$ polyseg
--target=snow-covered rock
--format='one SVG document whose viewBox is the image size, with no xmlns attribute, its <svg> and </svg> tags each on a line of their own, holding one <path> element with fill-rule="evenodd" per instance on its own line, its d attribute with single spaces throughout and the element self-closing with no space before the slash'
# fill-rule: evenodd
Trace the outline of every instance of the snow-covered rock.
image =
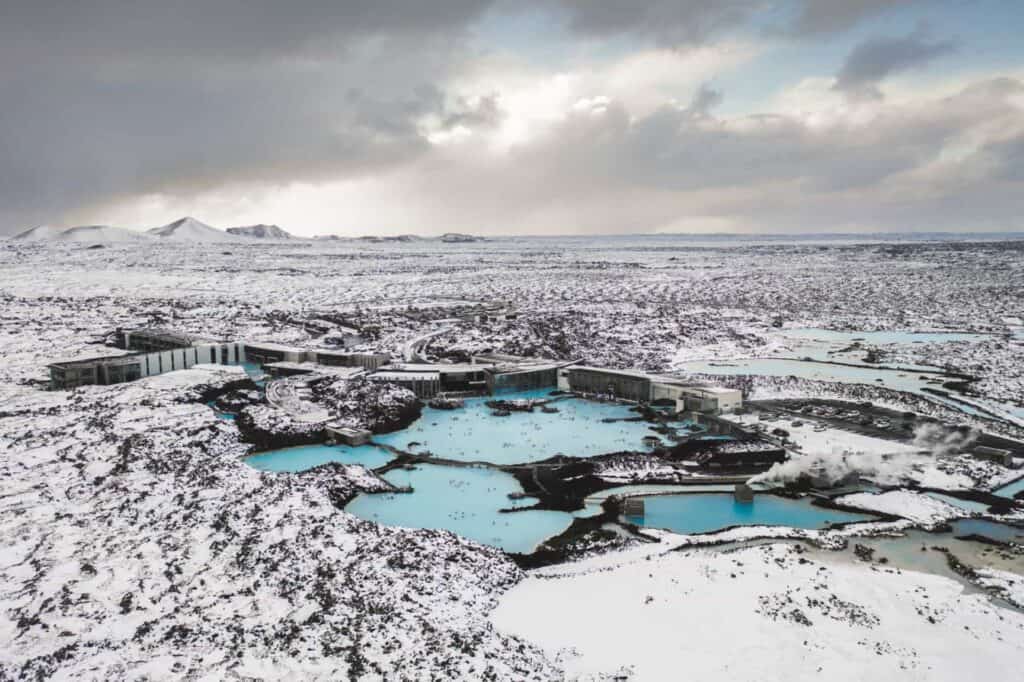
<svg viewBox="0 0 1024 682">
<path fill-rule="evenodd" d="M 45 225 L 27 229 L 10 237 L 11 240 L 22 241 L 49 241 L 61 233 L 63 229 Z"/>
<path fill-rule="evenodd" d="M 227 242 L 239 240 L 243 238 L 220 230 L 190 217 L 184 217 L 166 225 L 148 230 L 148 234 L 167 240 L 193 243 L 212 242 Z"/>
<path fill-rule="evenodd" d="M 258 224 L 257 225 L 233 227 L 227 228 L 226 232 L 232 235 L 262 239 L 273 240 L 285 240 L 296 239 L 293 235 L 276 225 Z"/>
<path fill-rule="evenodd" d="M 371 381 L 361 378 L 351 380 L 326 378 L 311 385 L 316 401 L 330 412 L 334 421 L 346 426 L 370 430 L 374 433 L 386 433 L 406 427 L 421 415 L 422 404 L 411 390 L 394 384 Z"/>
<path fill-rule="evenodd" d="M 22 241 L 78 242 L 101 243 L 147 242 L 151 240 L 150 236 L 144 233 L 122 228 L 103 225 L 87 225 L 60 230 L 46 226 L 34 228 L 17 235 L 12 239 Z"/>
<path fill-rule="evenodd" d="M 856 493 L 838 497 L 833 501 L 841 505 L 905 518 L 929 527 L 940 525 L 952 519 L 970 516 L 965 510 L 924 494 L 907 490 L 895 490 L 881 493 Z"/>
</svg>

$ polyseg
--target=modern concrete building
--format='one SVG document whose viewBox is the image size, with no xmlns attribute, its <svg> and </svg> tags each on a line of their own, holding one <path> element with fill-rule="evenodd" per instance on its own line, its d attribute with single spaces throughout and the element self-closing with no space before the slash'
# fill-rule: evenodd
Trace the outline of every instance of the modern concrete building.
<svg viewBox="0 0 1024 682">
<path fill-rule="evenodd" d="M 573 366 L 568 369 L 567 378 L 570 389 L 582 393 L 611 395 L 619 399 L 641 402 L 646 402 L 650 400 L 651 392 L 651 377 L 645 373 L 631 370 L 619 370 L 582 366 Z"/>
<path fill-rule="evenodd" d="M 683 388 L 680 396 L 676 398 L 676 408 L 678 412 L 696 412 L 716 414 L 731 412 L 742 407 L 742 391 L 722 387 L 708 386 L 689 386 Z"/>
<path fill-rule="evenodd" d="M 106 356 L 49 364 L 51 388 L 65 390 L 85 385 L 107 385 L 136 380 L 143 377 L 139 354 L 131 354 L 119 356 Z"/>
<path fill-rule="evenodd" d="M 263 364 L 278 362 L 291 362 L 298 363 L 307 360 L 307 350 L 300 348 L 267 342 L 257 342 L 253 343 L 245 342 L 244 347 L 247 361 Z"/>
<path fill-rule="evenodd" d="M 263 366 L 267 373 L 275 377 L 280 377 L 317 374 L 349 379 L 364 375 L 367 371 L 361 367 L 348 367 L 324 365 L 314 362 L 295 362 L 281 361 L 283 362 L 268 363 Z"/>
<path fill-rule="evenodd" d="M 382 373 L 395 374 L 436 374 L 439 381 L 439 392 L 462 393 L 484 393 L 487 389 L 486 371 L 489 365 L 462 363 L 445 364 L 403 363 L 393 363 L 382 368 Z"/>
<path fill-rule="evenodd" d="M 557 386 L 559 368 L 563 365 L 547 363 L 548 364 L 518 365 L 502 365 L 488 368 L 485 372 L 486 385 L 488 394 L 544 389 L 554 390 Z"/>
<path fill-rule="evenodd" d="M 437 372 L 379 371 L 367 377 L 373 381 L 393 383 L 411 389 L 419 398 L 432 398 L 442 391 L 441 380 L 441 375 Z"/>
<path fill-rule="evenodd" d="M 360 353 L 318 349 L 311 351 L 307 355 L 313 356 L 308 358 L 322 365 L 354 367 L 361 367 L 368 370 L 375 370 L 389 363 L 391 358 L 389 354 L 383 353 Z"/>
<path fill-rule="evenodd" d="M 217 364 L 232 365 L 241 364 L 245 359 L 241 343 L 206 344 L 145 353 L 139 352 L 116 356 L 104 356 L 50 364 L 50 387 L 56 389 L 68 389 L 87 384 L 107 385 L 131 381 L 172 371 L 189 368 L 197 364 Z"/>
<path fill-rule="evenodd" d="M 326 431 L 328 438 L 346 445 L 353 446 L 363 445 L 369 442 L 372 436 L 372 432 L 368 430 L 350 427 L 334 423 L 331 423 L 326 426 Z"/>
<path fill-rule="evenodd" d="M 217 343 L 212 339 L 191 334 L 160 328 L 141 328 L 137 329 L 117 329 L 118 342 L 126 349 L 147 352 L 152 352 L 170 350 L 190 347 L 196 345 L 207 345 Z"/>
<path fill-rule="evenodd" d="M 1005 449 L 986 446 L 975 446 L 972 451 L 972 456 L 977 459 L 994 462 L 1009 467 L 1013 466 L 1014 459 L 1012 451 Z"/>
</svg>

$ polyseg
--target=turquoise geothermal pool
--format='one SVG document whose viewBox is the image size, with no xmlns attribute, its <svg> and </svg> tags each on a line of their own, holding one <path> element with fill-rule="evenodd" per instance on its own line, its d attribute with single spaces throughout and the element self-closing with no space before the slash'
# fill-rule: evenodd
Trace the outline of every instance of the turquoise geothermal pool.
<svg viewBox="0 0 1024 682">
<path fill-rule="evenodd" d="M 473 398 L 465 401 L 465 408 L 453 410 L 424 409 L 422 416 L 408 428 L 388 434 L 373 436 L 375 442 L 416 453 L 429 452 L 435 456 L 462 461 L 482 461 L 502 465 L 539 461 L 560 454 L 583 457 L 620 451 L 644 451 L 649 448 L 642 443 L 643 436 L 657 435 L 647 422 L 605 422 L 601 420 L 635 418 L 639 416 L 627 405 L 596 402 L 574 398 L 555 401 L 552 405 L 560 411 L 549 415 L 537 409 L 531 413 L 514 412 L 508 417 L 494 417 L 485 402 L 493 398 Z M 519 398 L 548 398 L 549 390 L 498 395 L 504 401 Z"/>
<path fill-rule="evenodd" d="M 337 462 L 345 464 L 360 464 L 370 469 L 384 465 L 394 457 L 387 450 L 371 445 L 365 445 L 356 447 L 342 446 L 332 446 L 317 444 L 269 451 L 248 457 L 245 461 L 255 468 L 266 471 L 281 472 L 300 472 L 330 462 Z"/>
<path fill-rule="evenodd" d="M 683 534 L 706 533 L 737 525 L 770 525 L 809 529 L 823 529 L 831 523 L 844 523 L 875 520 L 870 515 L 845 512 L 813 506 L 808 499 L 795 500 L 763 494 L 756 495 L 752 503 L 737 502 L 731 493 L 695 493 L 691 494 L 649 496 L 644 498 L 644 516 L 626 516 L 627 521 L 643 527 L 663 529 Z"/>
<path fill-rule="evenodd" d="M 449 530 L 467 538 L 511 552 L 530 553 L 541 542 L 564 531 L 572 522 L 573 516 L 563 512 L 532 510 L 502 514 L 499 509 L 533 505 L 537 501 L 531 497 L 513 501 L 508 498 L 509 493 L 521 493 L 522 489 L 514 477 L 499 470 L 475 467 L 456 467 L 422 464 L 411 470 L 394 470 L 382 476 L 396 486 L 412 486 L 414 493 L 361 494 L 346 507 L 347 511 L 361 518 L 392 526 L 412 528 Z"/>
<path fill-rule="evenodd" d="M 507 417 L 494 417 L 483 399 L 466 400 L 466 408 L 448 411 L 425 408 L 422 417 L 405 430 L 373 437 L 375 442 L 418 453 L 429 452 L 438 457 L 467 462 L 484 461 L 494 464 L 512 464 L 542 460 L 557 454 L 588 456 L 624 450 L 644 450 L 643 437 L 654 434 L 647 422 L 601 421 L 638 417 L 627 405 L 592 402 L 575 398 L 555 401 L 559 413 L 514 413 Z M 545 540 L 564 531 L 573 522 L 574 514 L 542 510 L 502 513 L 500 509 L 534 505 L 535 499 L 510 500 L 509 494 L 523 492 L 514 476 L 493 468 L 478 466 L 461 467 L 419 463 L 414 469 L 396 469 L 382 476 L 399 487 L 412 487 L 412 493 L 364 494 L 354 499 L 345 510 L 361 518 L 392 526 L 449 530 L 467 538 L 511 552 L 529 553 Z M 832 523 L 869 520 L 874 517 L 819 508 L 806 501 L 758 495 L 754 504 L 737 504 L 731 493 L 709 492 L 702 493 L 646 497 L 646 516 L 629 520 L 640 525 L 687 533 L 708 532 L 735 525 L 784 525 L 802 528 L 820 528 Z M 248 457 L 248 464 L 265 471 L 298 472 L 331 461 L 377 468 L 394 458 L 387 450 L 373 444 L 356 447 L 316 445 L 287 448 Z M 547 397 L 547 391 L 504 395 L 502 399 Z M 597 500 L 575 515 L 580 517 L 600 512 Z M 655 492 L 666 487 L 630 486 L 630 490 Z"/>
</svg>

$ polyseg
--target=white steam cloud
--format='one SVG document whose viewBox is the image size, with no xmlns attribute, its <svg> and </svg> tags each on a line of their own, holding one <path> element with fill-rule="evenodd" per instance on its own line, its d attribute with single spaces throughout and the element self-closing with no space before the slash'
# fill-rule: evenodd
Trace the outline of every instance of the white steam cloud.
<svg viewBox="0 0 1024 682">
<path fill-rule="evenodd" d="M 911 453 L 895 453 L 891 454 L 846 452 L 838 454 L 809 453 L 795 456 L 785 462 L 774 465 L 767 471 L 751 479 L 752 483 L 780 486 L 808 476 L 816 486 L 826 487 L 840 483 L 855 476 L 868 478 L 882 485 L 898 485 L 921 477 L 922 472 L 936 467 L 936 459 L 961 453 L 976 441 L 978 433 L 972 430 L 967 432 L 953 431 L 936 424 L 929 423 L 920 425 L 915 429 L 913 444 L 920 451 Z"/>
</svg>

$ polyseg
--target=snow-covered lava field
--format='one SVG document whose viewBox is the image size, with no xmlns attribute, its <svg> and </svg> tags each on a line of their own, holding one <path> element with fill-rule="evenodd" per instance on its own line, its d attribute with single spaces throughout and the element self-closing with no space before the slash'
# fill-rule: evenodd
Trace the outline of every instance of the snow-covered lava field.
<svg viewBox="0 0 1024 682">
<path fill-rule="evenodd" d="M 1024 658 L 1024 517 L 1022 449 L 1000 464 L 969 454 L 976 442 L 1024 442 L 1024 241 L 949 239 L 704 239 L 669 237 L 525 238 L 472 242 L 323 240 L 204 243 L 0 243 L 0 680 L 42 679 L 717 680 L 1015 680 Z M 206 365 L 122 384 L 50 391 L 48 363 L 111 353 L 114 329 L 149 326 L 217 338 L 333 349 L 379 352 L 431 362 L 461 362 L 478 353 L 500 353 L 686 377 L 743 389 L 746 411 L 729 419 L 777 439 L 790 459 L 754 476 L 760 497 L 859 516 L 857 522 L 805 527 L 749 523 L 691 533 L 624 521 L 590 496 L 614 487 L 698 483 L 703 475 L 661 446 L 500 469 L 540 501 L 530 513 L 567 515 L 535 551 L 511 554 L 445 530 L 382 525 L 345 510 L 354 499 L 403 493 L 387 472 L 339 461 L 296 472 L 260 470 L 246 462 L 258 449 L 240 430 L 271 421 L 272 406 L 255 404 L 240 426 L 207 403 L 249 382 L 242 368 Z M 381 411 L 402 411 L 407 391 L 372 393 L 341 381 L 313 391 L 377 434 Z M 590 487 L 559 502 L 545 486 L 550 480 L 570 491 Z M 814 476 L 813 497 L 793 484 Z"/>
</svg>

